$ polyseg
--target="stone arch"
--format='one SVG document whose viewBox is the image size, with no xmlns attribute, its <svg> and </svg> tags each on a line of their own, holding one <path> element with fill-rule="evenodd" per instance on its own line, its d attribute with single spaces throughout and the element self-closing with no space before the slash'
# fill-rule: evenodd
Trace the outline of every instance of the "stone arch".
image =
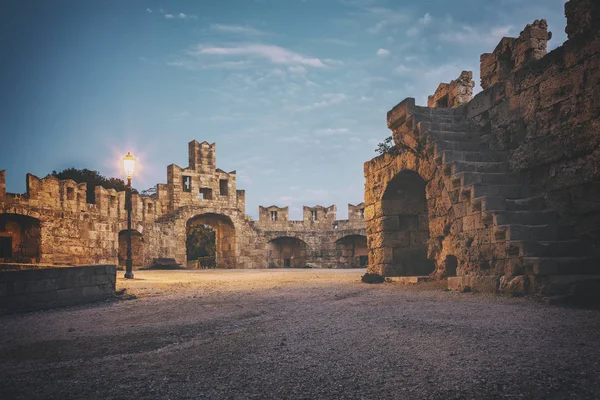
<svg viewBox="0 0 600 400">
<path fill-rule="evenodd" d="M 267 245 L 267 268 L 301 268 L 307 266 L 307 244 L 302 240 L 294 237 L 286 236 L 282 236 L 270 240 Z"/>
<path fill-rule="evenodd" d="M 367 267 L 368 261 L 367 239 L 365 235 L 351 234 L 343 237 L 335 241 L 336 250 L 336 254 L 339 261 L 340 267 L 349 268 L 362 268 Z"/>
<path fill-rule="evenodd" d="M 0 262 L 29 263 L 39 263 L 41 256 L 41 224 L 39 219 L 24 215 L 7 213 L 5 214 L 0 214 Z"/>
<path fill-rule="evenodd" d="M 426 195 L 426 182 L 417 172 L 410 170 L 403 170 L 396 174 L 387 185 L 381 201 L 381 211 L 382 215 L 381 226 L 382 246 L 385 250 L 384 269 L 384 276 L 412 276 L 429 275 L 435 271 L 435 263 L 427 258 L 429 235 L 429 222 Z"/>
<path fill-rule="evenodd" d="M 219 268 L 236 268 L 236 230 L 232 219 L 228 216 L 222 214 L 212 213 L 204 213 L 195 216 L 187 220 L 186 225 L 186 245 L 189 238 L 190 228 L 195 224 L 200 224 L 210 227 L 215 233 L 215 265 Z M 186 252 L 186 262 L 188 256 Z"/>
<path fill-rule="evenodd" d="M 145 265 L 144 240 L 143 234 L 133 228 L 131 231 L 132 239 L 131 237 L 132 255 L 132 264 L 133 268 L 140 268 Z M 119 269 L 125 268 L 127 256 L 127 240 L 128 230 L 124 229 L 119 232 L 118 237 L 118 265 Z"/>
</svg>

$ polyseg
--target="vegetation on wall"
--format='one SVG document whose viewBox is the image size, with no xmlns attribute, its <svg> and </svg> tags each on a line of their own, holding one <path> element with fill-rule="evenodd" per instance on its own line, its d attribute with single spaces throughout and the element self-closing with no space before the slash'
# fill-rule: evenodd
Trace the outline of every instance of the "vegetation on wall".
<svg viewBox="0 0 600 400">
<path fill-rule="evenodd" d="M 87 183 L 86 200 L 87 203 L 95 204 L 95 187 L 100 186 L 106 189 L 114 189 L 118 191 L 126 191 L 126 184 L 122 179 L 110 177 L 112 178 L 103 177 L 97 170 L 69 168 L 59 172 L 53 171 L 47 176 L 54 176 L 61 180 L 71 179 L 78 183 Z M 132 189 L 132 193 L 137 193 L 137 190 Z"/>
</svg>

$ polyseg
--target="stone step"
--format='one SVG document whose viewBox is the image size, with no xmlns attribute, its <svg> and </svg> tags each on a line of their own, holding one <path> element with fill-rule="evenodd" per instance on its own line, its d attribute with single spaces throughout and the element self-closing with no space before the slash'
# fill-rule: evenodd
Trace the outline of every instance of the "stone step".
<svg viewBox="0 0 600 400">
<path fill-rule="evenodd" d="M 468 186 L 473 184 L 496 185 L 516 185 L 520 184 L 520 176 L 515 173 L 493 173 L 471 172 L 461 172 L 452 176 L 453 184 L 455 180 L 459 180 L 460 186 Z"/>
<path fill-rule="evenodd" d="M 463 198 L 474 198 L 483 196 L 502 197 L 506 199 L 518 199 L 530 197 L 533 190 L 532 186 L 524 185 L 513 185 L 474 184 L 463 187 Z M 470 191 L 470 195 L 466 193 Z"/>
<path fill-rule="evenodd" d="M 439 140 L 434 142 L 435 148 L 435 154 L 445 151 L 449 150 L 454 151 L 467 151 L 471 152 L 484 151 L 488 150 L 488 144 L 483 142 L 452 141 L 446 140 Z"/>
<path fill-rule="evenodd" d="M 445 166 L 446 168 L 450 167 L 452 169 L 452 173 L 467 172 L 477 172 L 496 173 L 509 172 L 509 166 L 508 162 L 479 162 L 469 161 L 471 162 L 463 161 L 453 161 Z"/>
<path fill-rule="evenodd" d="M 546 207 L 545 198 L 539 196 L 520 199 L 506 199 L 506 210 L 509 211 L 540 210 L 544 210 Z"/>
<path fill-rule="evenodd" d="M 473 212 L 477 212 L 481 211 L 483 212 L 498 211 L 505 211 L 505 207 L 506 199 L 502 197 L 486 196 L 480 196 L 472 199 L 471 204 Z"/>
<path fill-rule="evenodd" d="M 559 226 L 555 225 L 551 226 L 543 225 L 536 226 L 511 224 L 509 225 L 504 225 L 494 226 L 493 231 L 493 239 L 495 242 L 510 241 L 555 241 L 570 240 L 574 239 L 574 226 Z"/>
<path fill-rule="evenodd" d="M 437 166 L 455 161 L 480 162 L 506 162 L 508 158 L 507 152 L 503 151 L 454 151 L 448 150 L 436 154 L 435 159 Z"/>
<path fill-rule="evenodd" d="M 592 274 L 600 273 L 600 258 L 596 257 L 523 257 L 522 262 L 526 272 L 541 275 Z"/>
<path fill-rule="evenodd" d="M 430 121 L 421 121 L 421 129 L 425 129 L 429 131 L 442 131 L 461 132 L 465 133 L 469 131 L 469 127 L 466 123 L 462 122 L 457 122 L 440 119 L 434 119 Z"/>
<path fill-rule="evenodd" d="M 580 240 L 566 240 L 564 241 L 511 241 L 507 250 L 507 255 L 512 256 L 516 255 L 524 257 L 579 257 L 591 255 L 591 246 L 587 242 Z"/>
<path fill-rule="evenodd" d="M 495 211 L 483 214 L 481 219 L 492 222 L 497 226 L 513 224 L 521 225 L 538 226 L 544 225 L 547 226 L 556 226 L 558 223 L 558 214 L 554 211 L 551 210 L 537 211 L 526 210 L 528 211 Z"/>
<path fill-rule="evenodd" d="M 427 132 L 428 135 L 436 141 L 440 140 L 447 141 L 473 142 L 477 142 L 481 140 L 478 134 L 472 133 L 452 131 L 438 131 L 432 130 Z"/>
</svg>

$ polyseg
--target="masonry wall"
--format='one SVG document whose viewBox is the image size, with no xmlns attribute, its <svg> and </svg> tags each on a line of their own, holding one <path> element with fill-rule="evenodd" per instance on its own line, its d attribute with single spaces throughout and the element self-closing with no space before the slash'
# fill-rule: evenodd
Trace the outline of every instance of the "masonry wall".
<svg viewBox="0 0 600 400">
<path fill-rule="evenodd" d="M 392 152 L 365 163 L 365 215 L 368 243 L 370 272 L 385 275 L 415 275 L 415 265 L 428 260 L 434 263 L 430 278 L 449 276 L 449 288 L 513 293 L 572 294 L 581 288 L 588 296 L 600 283 L 598 266 L 600 193 L 599 132 L 600 102 L 597 95 L 600 73 L 600 4 L 584 0 L 572 0 L 565 5 L 569 41 L 546 55 L 546 42 L 550 37 L 545 20 L 539 20 L 525 27 L 519 38 L 504 38 L 493 52 L 482 56 L 481 72 L 483 91 L 461 107 L 418 107 L 412 98 L 406 99 L 388 112 L 387 121 L 396 145 Z M 412 198 L 425 197 L 423 208 L 399 207 L 389 200 L 412 201 L 404 195 L 412 191 Z M 404 174 L 421 179 L 423 189 L 413 190 L 420 185 L 395 185 Z M 424 258 L 420 245 L 426 245 L 427 253 Z"/>
<path fill-rule="evenodd" d="M 364 223 L 359 206 L 349 206 L 350 220 L 336 221 L 336 207 L 305 207 L 304 221 L 288 221 L 287 208 L 261 207 L 259 221 L 254 221 L 245 214 L 245 191 L 236 189 L 236 171 L 227 173 L 216 167 L 216 144 L 193 141 L 188 144 L 190 165 L 185 169 L 173 164 L 167 167 L 167 184 L 157 184 L 155 198 L 132 195 L 133 268 L 153 266 L 155 259 L 166 259 L 179 265 L 187 265 L 186 246 L 188 224 L 193 220 L 203 221 L 215 228 L 219 251 L 220 268 L 266 268 L 269 264 L 270 241 L 283 236 L 296 236 L 307 244 L 307 264 L 317 267 L 337 267 L 350 264 L 350 258 L 344 259 L 335 242 L 346 234 L 364 234 Z M 27 192 L 23 194 L 5 193 L 5 171 L 0 171 L 0 263 L 13 262 L 65 265 L 114 264 L 122 267 L 125 259 L 127 219 L 125 204 L 126 193 L 95 187 L 95 204 L 86 204 L 86 185 L 69 180 L 62 181 L 50 176 L 42 179 L 27 174 Z M 278 211 L 278 220 L 269 220 L 272 210 Z"/>
<path fill-rule="evenodd" d="M 360 256 L 366 256 L 366 233 L 364 217 L 364 203 L 354 205 L 348 203 L 348 220 L 336 220 L 336 206 L 325 207 L 318 205 L 313 207 L 303 206 L 303 220 L 299 221 L 289 220 L 289 214 L 288 207 L 271 206 L 267 207 L 259 206 L 259 217 L 258 226 L 267 244 L 266 264 L 272 267 L 283 267 L 288 254 L 293 254 L 295 261 L 291 261 L 292 265 L 300 263 L 317 268 L 360 268 Z"/>
<path fill-rule="evenodd" d="M 55 268 L 36 268 L 32 266 L 28 269 L 23 269 L 22 265 L 4 265 L 0 273 L 0 314 L 17 311 L 27 311 L 96 301 L 106 299 L 114 295 L 116 288 L 116 267 L 112 265 L 101 265 Z M 11 268 L 19 270 L 5 270 Z"/>
<path fill-rule="evenodd" d="M 547 54 L 545 40 L 549 37 L 545 21 L 536 21 L 522 32 L 520 37 L 511 41 L 513 49 L 499 46 L 494 53 L 485 55 L 481 73 L 488 89 L 478 94 L 465 108 L 466 115 L 474 127 L 483 131 L 492 148 L 510 151 L 510 167 L 530 175 L 530 181 L 546 194 L 546 199 L 551 208 L 558 211 L 562 224 L 574 224 L 579 237 L 592 241 L 598 247 L 600 243 L 600 114 L 600 98 L 598 92 L 600 85 L 600 15 L 598 3 L 572 0 L 565 5 L 569 38 L 562 46 Z M 506 71 L 499 68 L 489 71 L 491 60 L 508 59 L 514 60 L 514 70 Z M 534 42 L 528 46 L 523 44 Z"/>
</svg>

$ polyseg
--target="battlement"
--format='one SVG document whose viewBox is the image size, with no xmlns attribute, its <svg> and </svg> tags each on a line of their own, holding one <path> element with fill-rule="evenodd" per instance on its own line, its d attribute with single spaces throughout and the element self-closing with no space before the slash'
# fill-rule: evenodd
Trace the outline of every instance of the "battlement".
<svg viewBox="0 0 600 400">
<path fill-rule="evenodd" d="M 167 166 L 167 191 L 168 203 L 167 210 L 172 211 L 182 206 L 210 206 L 236 209 L 245 212 L 245 192 L 236 190 L 236 171 L 226 172 L 220 168 L 216 168 L 216 144 L 204 141 L 200 143 L 195 140 L 188 143 L 189 157 L 189 165 L 186 169 L 174 164 Z"/>
<path fill-rule="evenodd" d="M 463 104 L 467 103 L 471 100 L 475 83 L 472 78 L 472 71 L 462 71 L 459 77 L 449 83 L 440 83 L 435 93 L 428 97 L 428 107 L 439 107 L 456 108 Z"/>
<path fill-rule="evenodd" d="M 188 168 L 205 174 L 209 174 L 214 173 L 216 166 L 216 143 L 209 144 L 208 142 L 204 141 L 200 143 L 195 140 L 188 143 L 189 155 L 189 164 Z"/>
<path fill-rule="evenodd" d="M 331 231 L 343 227 L 350 229 L 359 229 L 364 228 L 364 203 L 360 203 L 356 205 L 348 204 L 348 220 L 337 220 L 336 215 L 337 209 L 335 205 L 325 207 L 318 205 L 313 207 L 303 206 L 303 220 L 289 220 L 289 207 L 279 207 L 275 205 L 267 206 L 259 206 L 259 223 L 266 228 L 270 230 L 278 229 L 282 230 L 286 229 L 317 230 Z"/>
<path fill-rule="evenodd" d="M 125 200 L 126 192 L 113 189 L 106 189 L 100 186 L 94 187 L 95 204 L 86 203 L 87 183 L 78 183 L 70 179 L 60 180 L 54 176 L 40 178 L 32 174 L 26 174 L 26 194 L 6 193 L 6 171 L 2 170 L 0 174 L 0 202 L 10 205 L 24 207 L 31 209 L 52 209 L 58 211 L 76 213 L 82 212 L 96 215 L 100 217 L 106 217 L 120 219 L 126 218 Z M 161 201 L 137 194 L 132 194 L 132 219 L 141 222 L 151 222 L 162 215 L 162 206 Z"/>
<path fill-rule="evenodd" d="M 517 38 L 504 37 L 499 43 L 492 53 L 485 53 L 480 56 L 480 65 L 481 87 L 486 89 L 499 82 L 506 80 L 515 70 L 519 69 L 532 60 L 536 60 L 541 58 L 547 54 L 547 43 L 553 35 L 547 30 L 548 26 L 545 19 L 541 19 L 527 25 Z"/>
</svg>

